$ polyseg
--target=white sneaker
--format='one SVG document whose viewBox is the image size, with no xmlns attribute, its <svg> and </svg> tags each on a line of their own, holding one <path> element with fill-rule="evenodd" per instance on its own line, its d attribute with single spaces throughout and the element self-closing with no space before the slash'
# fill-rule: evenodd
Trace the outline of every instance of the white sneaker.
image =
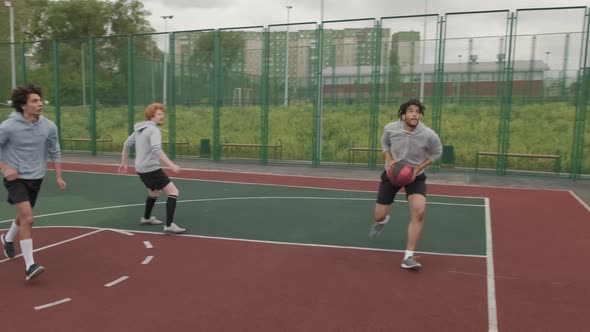
<svg viewBox="0 0 590 332">
<path fill-rule="evenodd" d="M 186 232 L 186 229 L 182 228 L 178 226 L 174 223 L 173 223 L 169 226 L 164 226 L 163 231 L 164 233 L 169 234 L 180 234 Z"/>
<path fill-rule="evenodd" d="M 158 225 L 162 224 L 162 221 L 158 220 L 155 216 L 153 216 L 148 219 L 146 219 L 143 217 L 141 217 L 139 224 L 142 225 Z"/>
</svg>

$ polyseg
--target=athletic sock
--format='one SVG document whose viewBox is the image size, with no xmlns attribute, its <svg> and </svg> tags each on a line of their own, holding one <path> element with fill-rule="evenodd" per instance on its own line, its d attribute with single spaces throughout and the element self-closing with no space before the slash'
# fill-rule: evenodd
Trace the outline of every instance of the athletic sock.
<svg viewBox="0 0 590 332">
<path fill-rule="evenodd" d="M 13 242 L 15 237 L 17 236 L 20 230 L 20 225 L 19 227 L 16 223 L 16 221 L 13 221 L 11 226 L 7 233 L 5 235 L 5 241 L 8 242 Z"/>
<path fill-rule="evenodd" d="M 28 272 L 28 268 L 36 262 L 34 262 L 33 253 L 33 243 L 32 239 L 24 239 L 26 240 L 21 240 L 20 243 L 21 248 L 23 257 L 25 262 L 26 269 Z"/>
<path fill-rule="evenodd" d="M 168 195 L 167 201 L 166 204 L 166 226 L 168 227 L 173 223 L 173 219 L 175 211 L 177 200 L 178 197 L 174 195 Z"/>
<path fill-rule="evenodd" d="M 410 257 L 413 257 L 414 253 L 414 251 L 410 250 L 406 250 L 405 253 L 404 260 Z"/>
<path fill-rule="evenodd" d="M 146 204 L 145 206 L 144 217 L 145 219 L 149 219 L 151 216 L 152 210 L 156 202 L 157 198 L 158 197 L 153 197 L 149 195 L 148 196 L 146 200 Z"/>
</svg>

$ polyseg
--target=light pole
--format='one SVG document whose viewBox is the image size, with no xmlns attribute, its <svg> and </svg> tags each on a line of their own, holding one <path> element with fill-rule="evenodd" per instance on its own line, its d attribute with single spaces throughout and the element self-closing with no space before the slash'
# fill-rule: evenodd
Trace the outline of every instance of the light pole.
<svg viewBox="0 0 590 332">
<path fill-rule="evenodd" d="M 289 71 L 288 73 L 289 65 L 289 30 L 290 14 L 290 10 L 294 7 L 290 5 L 286 5 L 287 13 L 287 24 L 286 31 L 285 54 L 285 77 L 284 100 L 284 107 L 288 107 L 289 103 L 288 88 Z"/>
<path fill-rule="evenodd" d="M 173 18 L 173 15 L 168 15 L 160 17 L 164 19 L 165 27 L 165 37 L 166 39 L 164 49 L 164 54 L 163 75 L 163 104 L 167 106 L 167 78 L 168 56 L 168 42 L 169 38 L 167 35 L 167 20 Z"/>
<path fill-rule="evenodd" d="M 425 54 L 426 42 L 427 18 L 426 13 L 427 15 L 427 10 L 428 0 L 424 0 L 424 24 L 423 31 L 424 29 L 422 44 L 421 68 L 420 92 L 420 96 L 419 98 L 421 102 L 424 102 L 424 91 L 425 69 Z"/>
<path fill-rule="evenodd" d="M 549 75 L 548 70 L 544 70 L 546 69 L 544 67 L 543 72 L 544 73 L 543 86 L 544 86 L 543 93 L 544 98 L 546 98 L 548 93 L 548 79 Z M 549 61 L 550 51 L 546 51 L 545 54 L 545 62 L 546 68 L 549 69 L 548 63 Z"/>
<path fill-rule="evenodd" d="M 12 89 L 16 88 L 16 74 L 15 49 L 14 26 L 14 9 L 11 1 L 8 0 L 4 2 L 5 6 L 9 8 L 10 39 L 11 45 L 11 77 Z"/>
</svg>

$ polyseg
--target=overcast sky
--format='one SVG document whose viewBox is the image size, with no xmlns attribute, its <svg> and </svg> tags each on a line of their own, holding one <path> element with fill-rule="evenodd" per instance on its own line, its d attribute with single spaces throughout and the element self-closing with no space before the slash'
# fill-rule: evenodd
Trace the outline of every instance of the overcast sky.
<svg viewBox="0 0 590 332">
<path fill-rule="evenodd" d="M 311 21 L 319 23 L 321 15 L 321 0 L 163 0 L 143 0 L 145 8 L 151 12 L 150 23 L 158 31 L 164 31 L 165 27 L 164 21 L 160 16 L 167 15 L 175 16 L 167 24 L 168 31 L 194 30 L 212 28 L 225 28 L 249 26 L 266 26 L 274 24 L 283 24 L 287 22 L 287 4 L 293 7 L 290 11 L 290 22 L 294 23 Z M 424 12 L 426 1 L 429 13 L 441 14 L 455 12 L 506 9 L 512 10 L 528 8 L 578 6 L 590 6 L 590 0 L 360 0 L 324 0 L 324 21 L 361 18 L 378 18 L 392 16 L 420 14 Z"/>
<path fill-rule="evenodd" d="M 287 23 L 287 6 L 293 6 L 289 11 L 289 23 L 321 22 L 321 0 L 142 0 L 146 9 L 151 12 L 150 22 L 155 31 L 162 32 L 166 29 L 162 15 L 174 15 L 173 19 L 167 20 L 167 31 L 174 31 L 278 25 Z M 329 21 L 368 18 L 375 19 L 386 17 L 424 14 L 426 5 L 428 15 L 476 11 L 507 10 L 514 12 L 519 9 L 590 6 L 590 0 L 324 0 L 324 21 Z M 577 68 L 580 57 L 581 33 L 571 34 L 568 49 L 564 32 L 580 32 L 584 27 L 584 9 L 562 11 L 524 11 L 518 14 L 517 34 L 524 36 L 517 39 L 515 55 L 517 60 L 541 59 L 554 70 L 561 69 L 566 62 L 569 69 Z M 478 56 L 479 61 L 495 61 L 498 53 L 505 53 L 503 36 L 507 34 L 506 27 L 507 13 L 500 13 L 469 15 L 456 15 L 447 17 L 445 62 L 465 62 L 470 53 Z M 383 21 L 383 27 L 393 33 L 397 31 L 426 31 L 425 58 L 427 63 L 435 63 L 437 17 L 428 17 L 426 30 L 423 18 L 401 19 L 388 19 Z M 372 27 L 374 23 L 370 20 L 353 22 L 325 24 L 327 29 L 357 28 Z M 292 31 L 314 29 L 316 25 L 291 27 Z M 286 27 L 270 27 L 276 31 Z M 564 56 L 569 53 L 569 60 Z"/>
</svg>

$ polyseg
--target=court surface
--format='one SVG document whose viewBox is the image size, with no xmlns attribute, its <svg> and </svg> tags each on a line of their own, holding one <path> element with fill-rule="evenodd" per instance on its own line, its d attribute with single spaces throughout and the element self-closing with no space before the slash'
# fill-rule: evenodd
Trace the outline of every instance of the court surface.
<svg viewBox="0 0 590 332">
<path fill-rule="evenodd" d="M 425 229 L 419 247 L 423 271 L 413 272 L 400 268 L 409 216 L 403 193 L 396 198 L 391 221 L 378 239 L 367 238 L 375 201 L 376 181 L 212 171 L 186 170 L 174 181 L 180 190 L 175 221 L 189 230 L 185 236 L 161 235 L 161 226 L 139 226 L 146 193 L 137 176 L 114 175 L 114 165 L 64 164 L 65 177 L 70 187 L 64 192 L 57 191 L 52 174 L 48 174 L 36 208 L 35 259 L 48 269 L 39 279 L 25 284 L 21 256 L 13 261 L 0 259 L 0 290 L 6 299 L 0 305 L 3 327 L 20 330 L 71 331 L 191 330 L 296 331 L 435 331 L 556 330 L 583 331 L 590 325 L 590 319 L 580 313 L 590 305 L 585 294 L 589 294 L 587 263 L 590 253 L 590 211 L 569 191 L 430 185 Z M 0 210 L 0 229 L 9 227 L 13 212 L 6 202 Z M 165 218 L 165 199 L 161 197 L 153 212 L 160 220 Z"/>
</svg>

